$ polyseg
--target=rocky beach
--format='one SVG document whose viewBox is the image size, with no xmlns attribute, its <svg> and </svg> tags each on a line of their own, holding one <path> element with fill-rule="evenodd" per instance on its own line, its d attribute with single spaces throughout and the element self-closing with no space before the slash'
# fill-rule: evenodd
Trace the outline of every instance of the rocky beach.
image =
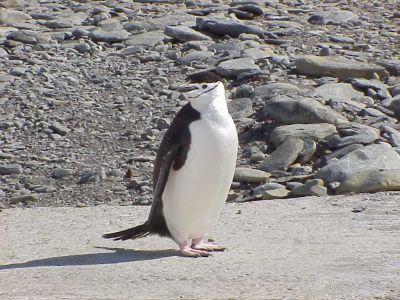
<svg viewBox="0 0 400 300">
<path fill-rule="evenodd" d="M 167 0 L 39 1 L 8 0 L 0 2 L 0 110 L 0 207 L 37 206 L 70 206 L 150 204 L 152 200 L 151 173 L 159 142 L 174 115 L 186 101 L 179 90 L 190 74 L 206 70 L 212 71 L 224 79 L 228 93 L 230 111 L 235 120 L 240 135 L 240 153 L 234 182 L 228 200 L 236 202 L 293 197 L 400 190 L 400 59 L 400 14 L 398 1 L 315 1 L 297 0 L 171 1 Z"/>
</svg>

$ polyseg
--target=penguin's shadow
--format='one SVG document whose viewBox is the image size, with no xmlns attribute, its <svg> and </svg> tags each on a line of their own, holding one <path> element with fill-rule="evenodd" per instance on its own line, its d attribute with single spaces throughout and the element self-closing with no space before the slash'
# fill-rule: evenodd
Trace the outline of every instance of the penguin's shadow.
<svg viewBox="0 0 400 300">
<path fill-rule="evenodd" d="M 85 254 L 61 256 L 47 258 L 28 261 L 23 263 L 17 263 L 5 265 L 0 265 L 0 271 L 3 270 L 24 268 L 47 267 L 81 266 L 116 264 L 130 262 L 144 261 L 164 258 L 169 257 L 179 256 L 178 251 L 170 249 L 166 250 L 137 250 L 121 248 L 94 247 L 98 249 L 104 249 L 112 252 L 93 253 Z"/>
</svg>

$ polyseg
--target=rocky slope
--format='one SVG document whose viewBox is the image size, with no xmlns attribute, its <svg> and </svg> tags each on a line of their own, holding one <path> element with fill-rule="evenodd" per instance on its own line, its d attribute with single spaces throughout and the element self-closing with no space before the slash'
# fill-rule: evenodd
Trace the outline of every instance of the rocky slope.
<svg viewBox="0 0 400 300">
<path fill-rule="evenodd" d="M 7 0 L 0 3 L 0 206 L 83 206 L 103 203 L 122 204 L 149 204 L 151 200 L 151 172 L 159 141 L 177 110 L 186 102 L 178 90 L 189 74 L 209 69 L 225 79 L 230 101 L 229 106 L 240 133 L 241 146 L 238 166 L 229 201 L 245 201 L 333 193 L 364 192 L 400 190 L 400 124 L 400 72 L 399 47 L 400 13 L 397 1 L 359 1 L 350 4 L 346 1 L 276 0 L 193 1 L 145 0 L 70 1 L 42 0 L 33 1 Z"/>
</svg>

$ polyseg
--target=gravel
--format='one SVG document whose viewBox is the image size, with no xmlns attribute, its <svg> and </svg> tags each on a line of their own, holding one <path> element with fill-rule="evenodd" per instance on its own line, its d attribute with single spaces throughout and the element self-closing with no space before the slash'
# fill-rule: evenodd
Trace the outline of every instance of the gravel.
<svg viewBox="0 0 400 300">
<path fill-rule="evenodd" d="M 261 161 L 272 160 L 277 154 L 276 149 L 293 137 L 300 140 L 294 152 L 291 146 L 279 155 L 288 158 L 268 177 L 256 182 L 233 182 L 232 191 L 238 202 L 251 198 L 258 187 L 266 183 L 279 183 L 287 191 L 330 170 L 347 176 L 325 175 L 327 179 L 315 194 L 353 192 L 364 191 L 365 182 L 355 180 L 336 190 L 347 178 L 373 178 L 381 169 L 396 168 L 400 159 L 400 128 L 399 67 L 397 7 L 393 1 L 357 1 L 357 5 L 344 1 L 328 1 L 324 4 L 309 0 L 297 1 L 258 0 L 254 1 L 175 2 L 165 0 L 119 1 L 44 1 L 9 0 L 0 2 L 0 207 L 91 206 L 105 204 L 128 206 L 150 204 L 152 197 L 152 169 L 159 143 L 175 114 L 186 101 L 179 91 L 190 74 L 206 70 L 219 73 L 226 85 L 229 106 L 239 131 L 240 147 L 237 167 L 259 171 Z M 385 152 L 368 156 L 369 176 L 363 176 L 366 162 L 360 158 L 361 147 L 379 147 L 386 144 Z M 398 185 L 394 179 L 386 185 L 378 185 L 374 190 L 399 190 Z M 351 170 L 338 168 L 342 159 L 350 159 L 349 165 L 358 166 Z"/>
</svg>

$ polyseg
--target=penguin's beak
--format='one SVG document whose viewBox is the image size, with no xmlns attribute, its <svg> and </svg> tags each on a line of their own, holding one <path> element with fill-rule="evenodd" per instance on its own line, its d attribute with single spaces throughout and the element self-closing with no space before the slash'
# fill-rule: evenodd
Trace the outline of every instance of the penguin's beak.
<svg viewBox="0 0 400 300">
<path fill-rule="evenodd" d="M 177 91 L 178 90 L 179 92 L 186 93 L 194 90 L 198 88 L 197 87 L 192 85 L 185 85 L 178 87 Z"/>
</svg>

